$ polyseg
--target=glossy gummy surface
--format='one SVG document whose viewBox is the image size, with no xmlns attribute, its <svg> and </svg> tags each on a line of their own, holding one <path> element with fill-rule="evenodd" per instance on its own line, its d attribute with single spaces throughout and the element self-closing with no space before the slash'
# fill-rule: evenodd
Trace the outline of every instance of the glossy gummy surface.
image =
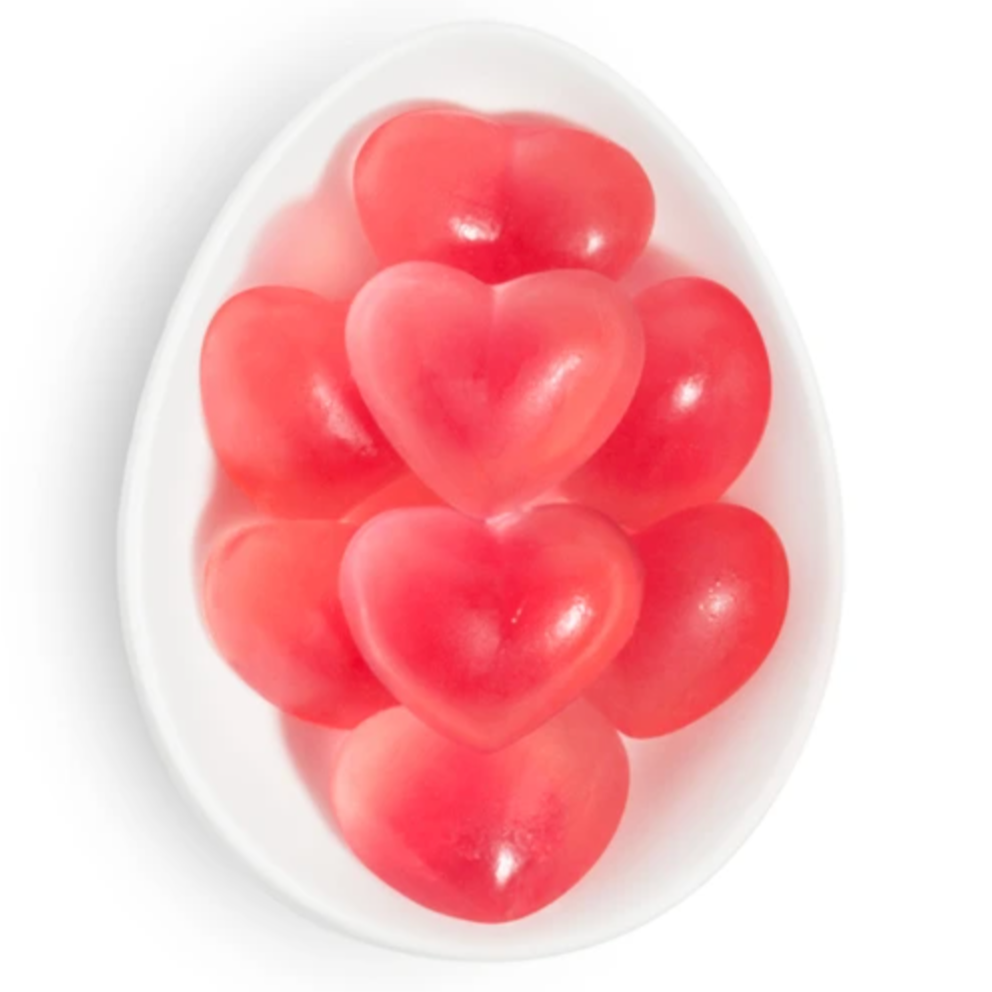
<svg viewBox="0 0 992 992">
<path fill-rule="evenodd" d="M 244 291 L 227 301 L 212 318 L 204 340 L 200 368 L 202 404 L 213 447 L 224 470 L 263 510 L 285 517 L 330 517 L 339 514 L 401 473 L 402 465 L 367 411 L 350 376 L 344 345 L 345 304 L 332 302 L 305 290 L 282 287 L 262 287 Z"/>
<path fill-rule="evenodd" d="M 635 634 L 587 695 L 626 736 L 653 737 L 672 732 L 701 718 L 731 696 L 756 672 L 774 645 L 784 622 L 789 594 L 789 571 L 784 549 L 775 531 L 761 516 L 745 508 L 727 504 L 715 504 L 689 509 L 666 519 L 632 539 L 645 567 L 645 590 L 640 619 Z"/>
<path fill-rule="evenodd" d="M 298 718 L 334 727 L 349 728 L 395 701 L 372 674 L 354 644 L 342 612 L 337 585 L 339 564 L 355 528 L 328 521 L 272 521 L 249 525 L 220 538 L 211 551 L 204 572 L 203 602 L 206 621 L 219 651 L 242 679 L 271 703 Z"/>
<path fill-rule="evenodd" d="M 586 268 L 614 277 L 622 273 L 644 248 L 654 224 L 654 198 L 649 179 L 634 157 L 610 140 L 582 130 L 548 121 L 519 124 L 461 110 L 423 109 L 397 115 L 378 127 L 363 145 L 355 166 L 353 189 L 368 237 L 384 264 L 421 259 L 454 266 L 492 284 L 551 269 Z"/>
<path fill-rule="evenodd" d="M 175 781 L 222 841 L 268 888 L 312 918 L 374 943 L 415 953 L 476 960 L 533 958 L 587 947 L 631 930 L 675 906 L 725 863 L 754 829 L 790 774 L 821 700 L 831 663 L 839 608 L 841 548 L 838 488 L 826 421 L 800 331 L 753 237 L 719 183 L 670 122 L 616 73 L 563 42 L 521 28 L 478 24 L 445 27 L 409 38 L 336 83 L 272 144 L 237 188 L 204 241 L 171 313 L 142 398 L 129 457 L 121 510 L 120 585 L 125 637 L 145 714 Z M 219 660 L 201 618 L 193 540 L 214 487 L 216 464 L 204 426 L 196 371 L 205 327 L 241 278 L 246 261 L 277 211 L 317 189 L 336 150 L 367 134 L 370 117 L 382 121 L 400 105 L 459 102 L 498 113 L 525 107 L 595 130 L 631 150 L 649 173 L 665 221 L 658 237 L 686 270 L 707 273 L 747 301 L 765 336 L 775 378 L 775 400 L 765 436 L 756 456 L 728 494 L 772 519 L 789 553 L 793 582 L 787 619 L 772 654 L 740 692 L 697 724 L 657 740 L 627 742 L 631 758 L 631 797 L 617 837 L 598 867 L 549 910 L 505 926 L 485 927 L 435 914 L 391 891 L 362 866 L 325 819 L 286 748 L 272 709 Z M 225 713 L 223 734 L 217 733 L 217 712 Z"/>
<path fill-rule="evenodd" d="M 668 514 L 721 497 L 755 453 L 769 416 L 772 386 L 768 355 L 756 322 L 740 300 L 717 282 L 688 276 L 659 283 L 642 292 L 634 301 L 645 333 L 645 369 L 630 407 L 612 436 L 568 482 L 565 490 L 574 498 L 606 512 L 625 525 L 638 530 Z"/>
<path fill-rule="evenodd" d="M 627 797 L 629 778 L 627 755 L 615 730 L 591 707 L 581 701 L 512 746 L 489 755 L 455 744 L 423 725 L 405 709 L 393 709 L 371 718 L 348 737 L 335 768 L 331 802 L 345 839 L 364 864 L 389 885 L 429 909 L 466 920 L 498 924 L 527 916 L 548 905 L 576 884 L 599 858 L 616 831 Z"/>
<path fill-rule="evenodd" d="M 485 750 L 500 748 L 529 732 L 579 696 L 613 658 L 633 632 L 641 601 L 641 565 L 623 533 L 602 515 L 574 506 L 547 506 L 517 516 L 484 523 L 446 509 L 411 509 L 383 513 L 364 526 L 350 543 L 341 568 L 341 598 L 353 635 L 368 663 L 399 700 L 433 728 L 457 741 Z"/>
<path fill-rule="evenodd" d="M 467 513 L 485 517 L 520 507 L 554 486 L 585 460 L 611 434 L 633 395 L 643 365 L 643 337 L 636 311 L 618 285 L 595 273 L 576 271 L 543 272 L 493 288 L 455 269 L 431 263 L 400 264 L 377 275 L 358 293 L 348 314 L 346 336 L 352 375 L 380 427 L 414 472 L 446 502 Z"/>
</svg>

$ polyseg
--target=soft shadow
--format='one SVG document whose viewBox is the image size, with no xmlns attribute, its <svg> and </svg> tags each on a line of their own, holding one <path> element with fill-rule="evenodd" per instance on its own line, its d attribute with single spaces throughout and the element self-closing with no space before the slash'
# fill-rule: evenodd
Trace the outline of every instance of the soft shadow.
<svg viewBox="0 0 992 992">
<path fill-rule="evenodd" d="M 333 300 L 350 299 L 364 283 L 379 270 L 380 265 L 364 234 L 351 193 L 351 168 L 356 153 L 371 125 L 363 123 L 351 131 L 337 146 L 317 187 L 309 196 L 290 203 L 277 212 L 266 225 L 250 255 L 243 275 L 236 288 L 275 284 L 306 289 Z"/>
<path fill-rule="evenodd" d="M 644 252 L 627 273 L 620 278 L 620 283 L 630 295 L 636 296 L 652 285 L 670 279 L 697 274 L 686 261 L 672 251 L 655 244 L 649 244 Z"/>
<path fill-rule="evenodd" d="M 282 736 L 288 752 L 300 777 L 328 825 L 336 835 L 341 836 L 330 802 L 330 786 L 335 764 L 348 732 L 329 728 L 297 719 L 286 714 L 280 714 Z"/>
<path fill-rule="evenodd" d="M 154 842 L 157 854 L 178 871 L 196 878 L 254 934 L 267 933 L 303 945 L 312 940 L 273 900 L 257 898 L 258 890 L 195 816 L 191 807 L 180 800 L 141 715 L 122 636 L 117 595 L 117 519 L 126 458 L 135 414 L 149 366 L 172 305 L 199 246 L 235 185 L 281 127 L 326 85 L 410 27 L 403 16 L 376 28 L 369 10 L 369 22 L 337 37 L 332 30 L 305 65 L 275 58 L 248 82 L 267 89 L 271 98 L 249 115 L 240 104 L 213 108 L 219 125 L 210 140 L 177 145 L 174 160 L 163 167 L 153 194 L 135 208 L 108 194 L 108 207 L 126 224 L 100 282 L 91 286 L 73 345 L 63 359 L 63 371 L 46 429 L 50 452 L 42 485 L 52 539 L 45 599 L 58 606 L 59 643 L 65 648 L 50 658 L 74 726 L 80 727 L 79 748 L 92 756 L 93 788 L 118 797 L 133 831 Z M 243 516 L 245 498 L 220 477 L 196 539 L 204 542 Z M 379 956 L 342 937 L 314 930 L 313 946 L 335 948 L 353 958 Z"/>
<path fill-rule="evenodd" d="M 583 126 L 573 121 L 555 114 L 521 110 L 504 112 L 495 115 L 502 123 L 522 127 L 528 127 L 538 129 L 556 126 L 584 130 Z"/>
<path fill-rule="evenodd" d="M 197 574 L 201 574 L 204 562 L 214 544 L 228 532 L 257 520 L 263 519 L 262 515 L 243 491 L 236 486 L 219 466 L 215 466 L 211 494 L 201 514 L 194 540 L 194 552 Z"/>
</svg>

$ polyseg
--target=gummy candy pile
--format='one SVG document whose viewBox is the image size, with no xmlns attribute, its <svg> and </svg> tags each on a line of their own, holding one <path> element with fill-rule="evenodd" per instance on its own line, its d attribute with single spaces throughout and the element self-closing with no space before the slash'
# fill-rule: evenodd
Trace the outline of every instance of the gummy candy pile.
<svg viewBox="0 0 992 992">
<path fill-rule="evenodd" d="M 221 534 L 210 549 L 203 577 L 203 613 L 217 649 L 247 684 L 286 714 L 349 732 L 325 787 L 342 836 L 357 857 L 383 881 L 426 908 L 475 922 L 506 922 L 541 910 L 579 882 L 611 843 L 628 799 L 629 769 L 624 740 L 675 733 L 713 710 L 751 678 L 776 642 L 787 608 L 790 575 L 783 547 L 772 526 L 754 511 L 719 500 L 752 457 L 765 428 L 771 401 L 771 370 L 760 331 L 745 305 L 729 289 L 696 275 L 662 280 L 633 296 L 618 280 L 644 252 L 655 225 L 655 197 L 647 174 L 629 152 L 603 137 L 556 121 L 486 116 L 450 107 L 400 112 L 371 131 L 351 165 L 351 196 L 380 267 L 349 301 L 279 284 L 249 288 L 225 301 L 207 328 L 201 355 L 201 394 L 208 432 L 221 468 L 266 516 Z"/>
</svg>

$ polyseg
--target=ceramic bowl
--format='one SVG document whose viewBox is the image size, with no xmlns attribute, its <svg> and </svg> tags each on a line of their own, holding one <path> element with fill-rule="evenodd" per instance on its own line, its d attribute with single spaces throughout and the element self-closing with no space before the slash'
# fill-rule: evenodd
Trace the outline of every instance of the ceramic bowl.
<svg viewBox="0 0 992 992">
<path fill-rule="evenodd" d="M 698 156 L 659 111 L 613 72 L 577 50 L 543 35 L 508 27 L 467 24 L 415 36 L 338 81 L 278 137 L 237 188 L 198 253 L 166 326 L 138 412 L 125 483 L 120 525 L 120 587 L 124 627 L 141 699 L 165 759 L 187 795 L 224 841 L 277 895 L 319 920 L 376 944 L 444 957 L 505 959 L 541 956 L 591 945 L 639 926 L 677 904 L 728 860 L 769 808 L 790 772 L 820 704 L 832 658 L 839 607 L 841 547 L 838 489 L 826 420 L 799 332 L 767 264 L 733 204 Z M 646 280 L 658 272 L 690 271 L 721 280 L 745 300 L 764 331 L 774 375 L 774 400 L 767 432 L 754 460 L 728 496 L 763 513 L 779 530 L 790 558 L 793 592 L 785 628 L 770 658 L 741 692 L 699 723 L 660 740 L 630 743 L 633 793 L 622 824 L 609 850 L 588 876 L 561 900 L 530 918 L 498 926 L 472 924 L 431 913 L 388 888 L 360 864 L 339 838 L 319 798 L 325 763 L 335 737 L 283 720 L 219 661 L 202 622 L 198 604 L 197 558 L 205 527 L 232 510 L 216 487 L 215 466 L 201 416 L 197 358 L 211 314 L 236 285 L 279 278 L 286 255 L 258 248 L 291 236 L 299 212 L 342 179 L 360 136 L 397 105 L 456 102 L 483 111 L 530 111 L 556 115 L 604 134 L 634 152 L 652 178 L 659 206 L 655 242 L 663 248 L 630 278 Z M 327 253 L 342 252 L 335 267 L 297 275 L 330 293 L 348 294 L 361 282 L 365 260 L 329 243 Z M 331 215 L 338 207 L 332 189 L 324 205 Z M 346 237 L 352 218 L 334 230 Z"/>
</svg>

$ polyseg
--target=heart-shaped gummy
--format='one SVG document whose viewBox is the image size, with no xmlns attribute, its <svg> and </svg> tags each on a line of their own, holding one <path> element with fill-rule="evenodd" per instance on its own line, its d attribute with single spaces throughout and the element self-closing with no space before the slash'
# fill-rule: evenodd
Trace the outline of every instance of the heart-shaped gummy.
<svg viewBox="0 0 992 992">
<path fill-rule="evenodd" d="M 551 121 L 531 120 L 521 124 L 458 110 L 430 109 L 403 113 L 382 124 L 365 142 L 356 161 L 353 182 L 358 209 L 369 240 L 385 265 L 410 260 L 429 260 L 458 267 L 488 282 L 501 282 L 534 272 L 560 268 L 587 268 L 615 277 L 625 270 L 644 249 L 654 223 L 654 198 L 651 184 L 638 162 L 623 148 L 597 135 Z"/>
<path fill-rule="evenodd" d="M 645 335 L 645 364 L 637 392 L 614 434 L 566 484 L 566 491 L 577 500 L 601 510 L 627 526 L 640 529 L 672 512 L 718 499 L 742 471 L 757 448 L 768 418 L 771 399 L 770 364 L 760 331 L 744 304 L 721 284 L 691 276 L 661 282 L 642 292 L 635 301 Z"/>
<path fill-rule="evenodd" d="M 341 559 L 354 528 L 329 521 L 266 521 L 245 527 L 223 536 L 209 553 L 204 575 L 203 602 L 206 621 L 220 653 L 251 687 L 279 708 L 302 719 L 339 728 L 350 728 L 371 714 L 395 702 L 370 671 L 355 646 L 343 615 L 338 594 L 338 573 Z"/>
<path fill-rule="evenodd" d="M 449 741 L 398 707 L 374 716 L 349 735 L 338 758 L 331 788 L 332 807 L 345 839 L 358 858 L 382 880 L 412 900 L 434 911 L 477 922 L 498 923 L 522 918 L 550 904 L 575 885 L 599 859 L 615 833 L 626 802 L 629 780 L 628 758 L 616 731 L 589 705 L 580 701 L 528 736 L 501 751 L 485 754 Z"/>
<path fill-rule="evenodd" d="M 641 566 L 623 532 L 603 516 L 579 506 L 557 505 L 537 508 L 521 515 L 483 522 L 444 508 L 397 510 L 381 514 L 364 525 L 351 541 L 341 567 L 341 597 L 348 623 L 364 657 L 385 685 L 423 721 L 450 738 L 483 750 L 499 748 L 531 731 L 580 695 L 616 655 L 634 629 L 641 601 Z"/>
<path fill-rule="evenodd" d="M 632 538 L 645 567 L 643 606 L 635 634 L 590 690 L 587 697 L 603 711 L 625 735 L 641 738 L 666 734 L 695 721 L 729 698 L 757 671 L 775 643 L 785 618 L 789 591 L 789 569 L 783 546 L 774 530 L 758 513 L 736 505 L 713 504 L 680 511 Z"/>
<path fill-rule="evenodd" d="M 483 517 L 516 508 L 557 484 L 597 449 L 618 423 L 635 391 L 643 363 L 643 336 L 635 308 L 614 282 L 594 273 L 574 270 L 543 273 L 493 287 L 454 269 L 432 263 L 414 262 L 391 267 L 373 278 L 358 293 L 348 314 L 346 336 L 352 375 L 380 427 L 411 468 L 438 495 L 462 511 Z"/>
<path fill-rule="evenodd" d="M 343 339 L 347 304 L 331 302 L 307 290 L 284 287 L 262 287 L 245 291 L 228 300 L 212 319 L 203 344 L 200 369 L 203 410 L 213 447 L 225 471 L 260 507 L 276 515 L 291 517 L 332 517 L 351 506 L 402 473 L 403 466 L 368 412 L 350 375 Z"/>
</svg>

